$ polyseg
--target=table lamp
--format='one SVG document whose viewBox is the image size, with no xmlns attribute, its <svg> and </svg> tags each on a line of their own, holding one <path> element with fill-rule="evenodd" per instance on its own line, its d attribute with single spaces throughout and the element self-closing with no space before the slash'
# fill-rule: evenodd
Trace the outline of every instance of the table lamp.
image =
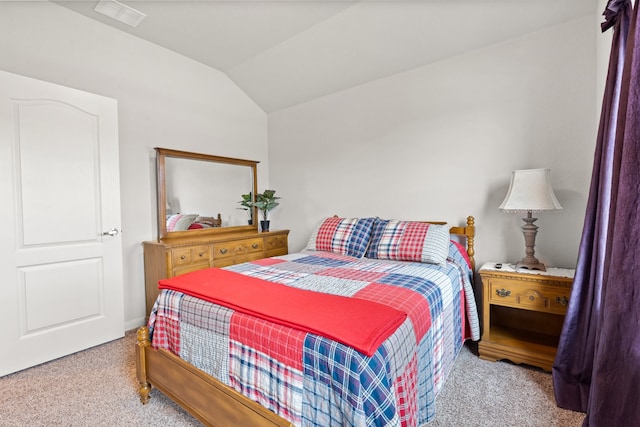
<svg viewBox="0 0 640 427">
<path fill-rule="evenodd" d="M 525 240 L 525 257 L 516 264 L 516 268 L 547 271 L 545 267 L 535 256 L 535 241 L 538 228 L 534 223 L 537 219 L 532 217 L 532 212 L 563 209 L 556 198 L 549 179 L 550 169 L 513 170 L 508 193 L 499 208 L 508 212 L 527 212 L 527 217 L 522 219 L 525 223 L 522 227 Z"/>
</svg>

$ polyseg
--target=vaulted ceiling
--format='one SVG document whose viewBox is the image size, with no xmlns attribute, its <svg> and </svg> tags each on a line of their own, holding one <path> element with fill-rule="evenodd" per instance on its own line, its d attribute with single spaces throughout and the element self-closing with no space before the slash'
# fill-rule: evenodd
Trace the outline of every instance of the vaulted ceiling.
<svg viewBox="0 0 640 427">
<path fill-rule="evenodd" d="M 128 26 L 94 11 L 97 0 L 54 1 L 76 12 L 176 52 L 224 72 L 266 112 L 271 112 L 370 81 L 404 71 L 574 19 L 596 14 L 597 0 L 245 0 L 141 0 L 121 2 L 147 15 L 137 27 Z"/>
</svg>

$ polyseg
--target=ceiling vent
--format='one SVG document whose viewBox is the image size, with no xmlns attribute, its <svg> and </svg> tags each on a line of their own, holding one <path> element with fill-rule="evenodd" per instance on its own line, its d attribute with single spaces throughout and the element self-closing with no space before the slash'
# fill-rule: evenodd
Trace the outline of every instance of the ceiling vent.
<svg viewBox="0 0 640 427">
<path fill-rule="evenodd" d="M 115 0 L 100 0 L 97 4 L 94 9 L 97 12 L 133 27 L 136 27 L 147 15 Z"/>
</svg>

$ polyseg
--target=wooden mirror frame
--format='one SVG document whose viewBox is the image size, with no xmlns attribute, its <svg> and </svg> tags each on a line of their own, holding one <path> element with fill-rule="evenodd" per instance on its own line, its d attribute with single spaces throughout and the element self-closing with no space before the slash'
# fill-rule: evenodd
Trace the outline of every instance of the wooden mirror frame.
<svg viewBox="0 0 640 427">
<path fill-rule="evenodd" d="M 181 231 L 168 232 L 166 225 L 166 204 L 167 200 L 165 160 L 167 157 L 176 158 L 197 160 L 249 167 L 252 174 L 252 194 L 256 195 L 257 187 L 257 161 L 211 155 L 161 148 L 156 147 L 157 210 L 158 214 L 158 239 L 163 239 L 224 233 L 242 231 L 258 231 L 257 208 L 253 208 L 252 217 L 254 220 L 252 225 L 209 228 Z"/>
</svg>

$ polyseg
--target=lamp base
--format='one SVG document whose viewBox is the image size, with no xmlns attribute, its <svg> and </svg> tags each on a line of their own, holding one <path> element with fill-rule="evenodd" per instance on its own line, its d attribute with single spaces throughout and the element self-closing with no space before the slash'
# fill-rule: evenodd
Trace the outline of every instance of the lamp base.
<svg viewBox="0 0 640 427">
<path fill-rule="evenodd" d="M 527 259 L 530 257 L 525 257 L 516 264 L 516 269 L 521 268 L 529 269 L 531 270 L 535 270 L 546 271 L 546 268 L 544 264 L 538 261 L 538 259 L 534 257 L 531 257 L 534 259 Z"/>
<path fill-rule="evenodd" d="M 526 256 L 516 264 L 516 268 L 524 268 L 532 270 L 536 270 L 547 271 L 543 263 L 542 263 L 534 256 L 535 252 L 535 240 L 538 228 L 534 223 L 538 219 L 532 217 L 532 211 L 527 211 L 527 217 L 522 219 L 525 223 L 522 227 L 523 233 L 525 240 L 526 252 L 525 250 Z"/>
</svg>

